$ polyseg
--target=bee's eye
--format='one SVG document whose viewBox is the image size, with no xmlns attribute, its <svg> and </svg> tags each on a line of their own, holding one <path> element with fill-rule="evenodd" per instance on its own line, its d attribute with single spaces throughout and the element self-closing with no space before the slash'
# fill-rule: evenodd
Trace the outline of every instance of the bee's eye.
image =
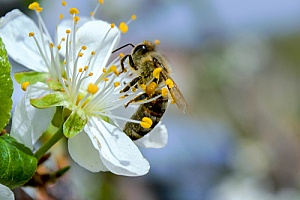
<svg viewBox="0 0 300 200">
<path fill-rule="evenodd" d="M 138 52 L 141 54 L 145 54 L 147 52 L 147 48 L 146 45 L 139 45 L 137 46 L 136 46 L 133 52 L 133 54 L 137 53 Z"/>
</svg>

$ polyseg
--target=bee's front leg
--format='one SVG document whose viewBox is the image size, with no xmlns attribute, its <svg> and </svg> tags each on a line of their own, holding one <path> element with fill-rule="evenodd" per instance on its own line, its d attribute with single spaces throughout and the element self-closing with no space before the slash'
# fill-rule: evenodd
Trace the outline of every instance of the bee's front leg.
<svg viewBox="0 0 300 200">
<path fill-rule="evenodd" d="M 125 86 L 120 92 L 121 93 L 128 91 L 131 87 L 135 86 L 142 78 L 143 77 L 140 76 L 136 77 Z"/>
</svg>

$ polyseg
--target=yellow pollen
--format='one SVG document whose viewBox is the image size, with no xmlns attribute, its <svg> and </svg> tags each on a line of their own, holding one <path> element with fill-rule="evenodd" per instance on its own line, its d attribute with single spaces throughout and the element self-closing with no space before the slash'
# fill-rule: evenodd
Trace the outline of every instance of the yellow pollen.
<svg viewBox="0 0 300 200">
<path fill-rule="evenodd" d="M 106 73 L 107 70 L 104 68 L 102 70 L 103 73 Z"/>
<path fill-rule="evenodd" d="M 120 84 L 120 82 L 114 82 L 114 87 L 118 87 Z"/>
<path fill-rule="evenodd" d="M 66 1 L 62 0 L 62 6 L 66 6 L 67 5 Z"/>
<path fill-rule="evenodd" d="M 79 14 L 79 13 L 78 9 L 73 7 L 74 8 L 70 8 L 69 13 L 73 15 L 75 14 Z"/>
<path fill-rule="evenodd" d="M 84 54 L 82 53 L 78 53 L 78 57 L 82 57 Z"/>
<path fill-rule="evenodd" d="M 63 13 L 62 15 L 61 13 L 59 16 L 59 19 L 63 19 L 64 17 Z"/>
<path fill-rule="evenodd" d="M 53 43 L 49 43 L 50 48 L 53 48 L 54 46 L 54 44 Z"/>
<path fill-rule="evenodd" d="M 87 75 L 92 76 L 93 76 L 93 72 L 91 72 Z"/>
<path fill-rule="evenodd" d="M 146 89 L 146 93 L 150 96 L 152 96 L 154 93 L 157 87 L 157 84 L 154 82 L 152 82 L 148 85 L 147 85 Z"/>
<path fill-rule="evenodd" d="M 94 12 L 90 12 L 90 16 L 94 16 Z"/>
<path fill-rule="evenodd" d="M 116 76 L 117 75 L 119 74 L 117 70 L 117 67 L 114 65 L 112 65 L 109 70 L 114 72 Z"/>
<path fill-rule="evenodd" d="M 44 9 L 42 7 L 38 7 L 37 9 L 36 7 L 36 12 L 40 12 Z"/>
<path fill-rule="evenodd" d="M 27 88 L 30 83 L 29 82 L 25 82 L 21 84 L 21 89 L 24 91 L 26 91 Z"/>
<path fill-rule="evenodd" d="M 140 87 L 144 90 L 146 90 L 146 85 L 145 84 L 141 84 Z"/>
<path fill-rule="evenodd" d="M 88 48 L 86 46 L 82 46 L 82 50 L 86 50 Z"/>
<path fill-rule="evenodd" d="M 32 3 L 27 7 L 29 8 L 27 9 L 34 10 L 39 7 L 39 3 L 38 2 L 34 2 Z"/>
<path fill-rule="evenodd" d="M 57 49 L 60 50 L 61 49 L 61 45 L 57 45 Z"/>
<path fill-rule="evenodd" d="M 157 39 L 153 42 L 157 45 L 161 44 L 159 43 L 161 42 Z"/>
<path fill-rule="evenodd" d="M 120 58 L 124 57 L 124 55 L 125 54 L 121 53 L 119 55 Z"/>
<path fill-rule="evenodd" d="M 67 35 L 68 34 L 71 32 L 68 28 L 66 31 Z"/>
<path fill-rule="evenodd" d="M 136 20 L 136 15 L 132 15 L 131 18 L 131 20 Z"/>
<path fill-rule="evenodd" d="M 95 51 L 93 51 L 92 50 L 91 55 L 95 55 Z"/>
<path fill-rule="evenodd" d="M 112 22 L 110 26 L 112 27 L 110 28 L 112 28 L 116 27 L 115 26 L 114 22 L 113 24 Z"/>
<path fill-rule="evenodd" d="M 168 88 L 172 88 L 174 85 L 173 81 L 171 79 L 167 79 L 165 82 L 168 87 Z"/>
<path fill-rule="evenodd" d="M 72 19 L 76 22 L 78 22 L 80 19 L 80 17 L 76 16 Z"/>
<path fill-rule="evenodd" d="M 80 67 L 78 71 L 81 72 L 84 70 L 81 68 Z"/>
<path fill-rule="evenodd" d="M 131 90 L 133 91 L 131 92 L 136 92 L 137 88 L 133 87 Z"/>
<path fill-rule="evenodd" d="M 104 81 L 107 82 L 109 80 L 106 76 L 106 78 L 104 78 Z"/>
<path fill-rule="evenodd" d="M 125 22 L 121 22 L 119 26 L 119 30 L 120 29 L 122 33 L 126 33 L 128 31 L 128 27 L 126 23 Z"/>
<path fill-rule="evenodd" d="M 60 40 L 65 41 L 65 38 L 64 37 Z"/>
<path fill-rule="evenodd" d="M 155 68 L 153 71 L 153 78 L 154 76 L 157 80 L 159 77 L 160 73 L 162 70 L 162 68 L 158 67 L 159 68 Z"/>
<path fill-rule="evenodd" d="M 98 0 L 99 3 L 102 4 L 104 3 L 104 0 Z"/>
<path fill-rule="evenodd" d="M 84 67 L 84 71 L 85 71 L 90 67 L 86 66 Z"/>
<path fill-rule="evenodd" d="M 30 32 L 29 35 L 29 37 L 33 37 L 34 36 L 34 32 Z"/>
<path fill-rule="evenodd" d="M 87 90 L 90 94 L 94 94 L 97 93 L 98 89 L 98 86 L 94 84 L 90 83 L 88 86 Z"/>
<path fill-rule="evenodd" d="M 65 64 L 66 64 L 66 61 L 62 62 Z"/>
<path fill-rule="evenodd" d="M 168 89 L 164 88 L 162 88 L 161 93 L 163 97 L 167 95 L 168 93 Z"/>
<path fill-rule="evenodd" d="M 150 128 L 151 127 L 153 123 L 151 119 L 147 117 L 143 117 L 141 123 L 140 121 L 140 125 L 144 128 Z"/>
</svg>

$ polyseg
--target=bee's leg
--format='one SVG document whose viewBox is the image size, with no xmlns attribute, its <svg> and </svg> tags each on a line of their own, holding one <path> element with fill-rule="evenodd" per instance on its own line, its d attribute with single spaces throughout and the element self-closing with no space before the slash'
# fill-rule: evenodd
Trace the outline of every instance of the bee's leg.
<svg viewBox="0 0 300 200">
<path fill-rule="evenodd" d="M 125 108 L 128 107 L 129 104 L 133 102 L 136 102 L 144 100 L 150 97 L 149 96 L 147 93 L 142 93 L 144 94 L 141 94 L 131 100 L 126 104 L 125 103 Z"/>
<path fill-rule="evenodd" d="M 130 54 L 128 54 L 124 56 L 120 61 L 121 65 L 121 69 L 122 71 L 120 73 L 126 72 L 125 65 L 124 63 L 127 58 L 129 59 L 129 62 L 130 66 L 136 70 L 137 70 L 137 68 L 134 64 L 132 57 Z"/>
<path fill-rule="evenodd" d="M 135 78 L 126 85 L 120 92 L 120 93 L 128 91 L 129 89 L 135 85 L 140 81 L 142 77 L 140 76 L 139 76 Z"/>
</svg>

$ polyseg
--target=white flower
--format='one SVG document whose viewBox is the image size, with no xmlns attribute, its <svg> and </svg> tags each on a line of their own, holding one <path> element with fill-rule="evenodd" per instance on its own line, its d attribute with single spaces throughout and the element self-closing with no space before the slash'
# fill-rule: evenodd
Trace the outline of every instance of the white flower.
<svg viewBox="0 0 300 200">
<path fill-rule="evenodd" d="M 14 196 L 13 192 L 7 187 L 4 185 L 0 184 L 0 199 L 10 200 L 14 200 L 15 199 Z"/>
<path fill-rule="evenodd" d="M 47 83 L 39 82 L 27 87 L 28 83 L 22 86 L 27 89 L 25 95 L 17 105 L 13 117 L 11 135 L 31 148 L 49 125 L 55 111 L 54 106 L 62 106 L 68 109 L 69 114 L 63 126 L 64 134 L 69 137 L 68 146 L 71 157 L 80 165 L 93 172 L 104 171 L 110 171 L 116 174 L 131 176 L 145 175 L 149 170 L 149 164 L 129 137 L 121 131 L 112 119 L 119 119 L 140 123 L 130 119 L 114 115 L 111 111 L 122 106 L 141 91 L 131 92 L 127 94 L 119 93 L 120 83 L 125 76 L 118 76 L 117 68 L 120 58 L 115 59 L 109 65 L 108 61 L 120 38 L 120 30 L 104 21 L 84 18 L 80 19 L 76 8 L 70 8 L 71 20 L 62 20 L 57 27 L 56 34 L 53 42 L 40 15 L 42 9 L 36 2 L 29 7 L 37 12 L 39 27 L 29 18 L 18 10 L 13 10 L 0 20 L 0 34 L 5 44 L 10 57 L 21 64 L 37 72 L 46 72 L 48 79 Z M 167 143 L 167 131 L 163 125 L 157 125 L 152 135 L 141 139 L 136 142 L 143 146 L 160 148 Z M 47 109 L 37 109 L 30 105 L 29 99 L 35 107 Z"/>
</svg>

